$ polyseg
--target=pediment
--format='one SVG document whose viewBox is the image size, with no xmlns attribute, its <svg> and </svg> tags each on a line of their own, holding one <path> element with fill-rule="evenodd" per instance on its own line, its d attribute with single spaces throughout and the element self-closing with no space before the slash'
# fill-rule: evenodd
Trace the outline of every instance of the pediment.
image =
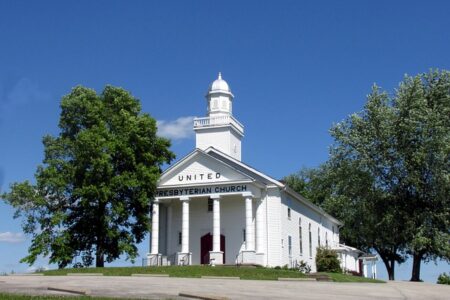
<svg viewBox="0 0 450 300">
<path fill-rule="evenodd" d="M 236 169 L 207 154 L 200 150 L 196 150 L 163 173 L 160 179 L 158 186 L 160 188 L 170 186 L 189 185 L 208 184 L 245 181 L 253 180 L 251 177 Z"/>
</svg>

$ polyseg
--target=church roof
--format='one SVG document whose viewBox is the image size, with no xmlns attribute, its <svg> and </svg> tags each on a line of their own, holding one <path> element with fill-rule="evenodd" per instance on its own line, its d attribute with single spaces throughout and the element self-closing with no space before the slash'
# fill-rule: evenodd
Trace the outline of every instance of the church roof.
<svg viewBox="0 0 450 300">
<path fill-rule="evenodd" d="M 167 179 L 179 170 L 182 170 L 183 167 L 197 157 L 203 157 L 228 168 L 233 172 L 235 172 L 235 176 L 241 180 L 245 180 L 260 185 L 261 187 L 265 186 L 269 188 L 274 187 L 278 188 L 295 199 L 307 206 L 321 215 L 326 217 L 338 225 L 342 225 L 344 224 L 324 211 L 324 210 L 293 190 L 283 183 L 228 155 L 212 147 L 210 147 L 205 150 L 196 149 L 181 159 L 162 173 L 159 183 L 165 183 Z"/>
</svg>

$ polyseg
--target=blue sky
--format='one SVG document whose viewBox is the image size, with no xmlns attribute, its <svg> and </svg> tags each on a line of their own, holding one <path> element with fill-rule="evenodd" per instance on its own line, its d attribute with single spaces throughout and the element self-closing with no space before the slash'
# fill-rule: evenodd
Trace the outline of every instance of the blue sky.
<svg viewBox="0 0 450 300">
<path fill-rule="evenodd" d="M 124 87 L 140 99 L 144 110 L 160 121 L 161 133 L 173 139 L 173 150 L 179 158 L 193 149 L 192 116 L 204 116 L 206 111 L 205 94 L 207 88 L 220 70 L 235 94 L 234 115 L 244 124 L 243 161 L 276 178 L 295 172 L 303 166 L 314 167 L 327 159 L 331 140 L 328 131 L 332 124 L 361 109 L 373 82 L 392 92 L 406 73 L 412 75 L 434 68 L 450 69 L 449 1 L 184 1 L 0 1 L 0 187 L 4 192 L 13 181 L 32 180 L 34 171 L 43 158 L 42 135 L 58 133 L 59 101 L 73 87 L 80 84 L 100 91 L 107 84 Z M 26 255 L 30 240 L 21 234 L 20 220 L 13 220 L 13 209 L 0 202 L 0 272 L 23 271 L 29 267 L 17 262 Z M 438 273 L 450 271 L 450 265 L 441 261 L 437 266 L 432 263 L 423 266 L 422 278 L 435 283 Z M 397 279 L 410 279 L 411 262 L 398 267 Z M 147 241 L 140 246 L 141 256 L 148 251 Z M 387 277 L 384 268 L 380 263 L 378 269 L 382 277 Z M 43 258 L 37 265 L 46 266 Z M 121 261 L 114 264 L 128 264 Z"/>
</svg>

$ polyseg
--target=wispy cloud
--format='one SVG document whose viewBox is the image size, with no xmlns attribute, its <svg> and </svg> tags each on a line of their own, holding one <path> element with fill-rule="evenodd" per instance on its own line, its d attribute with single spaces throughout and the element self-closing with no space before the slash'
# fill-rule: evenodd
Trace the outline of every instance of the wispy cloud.
<svg viewBox="0 0 450 300">
<path fill-rule="evenodd" d="M 1 233 L 0 234 L 0 242 L 11 243 L 20 243 L 26 240 L 23 234 L 21 233 L 7 232 L 3 232 Z"/>
<path fill-rule="evenodd" d="M 193 137 L 194 132 L 193 129 L 193 124 L 194 116 L 187 116 L 185 117 L 181 117 L 173 121 L 169 121 L 161 120 L 157 121 L 158 131 L 158 135 L 174 140 L 187 139 Z"/>
<path fill-rule="evenodd" d="M 18 79 L 12 80 L 8 80 L 4 79 L 0 80 L 0 112 L 3 114 L 8 113 L 15 108 L 27 105 L 33 102 L 38 102 L 49 99 L 50 95 L 42 90 L 37 83 L 27 78 L 23 77 Z"/>
</svg>

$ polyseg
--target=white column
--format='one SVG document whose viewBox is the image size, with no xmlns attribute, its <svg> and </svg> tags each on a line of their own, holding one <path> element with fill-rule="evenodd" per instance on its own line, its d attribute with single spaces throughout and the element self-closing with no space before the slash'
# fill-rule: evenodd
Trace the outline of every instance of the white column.
<svg viewBox="0 0 450 300">
<path fill-rule="evenodd" d="M 153 208 L 152 213 L 152 227 L 151 246 L 151 254 L 158 254 L 159 252 L 159 204 L 158 200 L 155 199 L 152 204 Z"/>
<path fill-rule="evenodd" d="M 368 273 L 367 263 L 364 259 L 363 264 L 363 273 L 364 277 L 368 278 L 368 276 L 369 278 Z"/>
<path fill-rule="evenodd" d="M 210 197 L 213 199 L 213 246 L 212 251 L 215 252 L 220 252 L 220 202 L 220 198 L 219 196 Z"/>
<path fill-rule="evenodd" d="M 249 251 L 254 251 L 254 236 L 252 222 L 253 216 L 252 218 L 253 213 L 252 208 L 252 203 L 253 199 L 251 194 L 244 194 L 245 201 L 246 229 L 246 250 Z"/>
<path fill-rule="evenodd" d="M 184 253 L 189 253 L 189 198 L 187 197 L 181 197 L 180 200 L 182 203 L 182 243 L 181 252 Z"/>
<path fill-rule="evenodd" d="M 377 279 L 377 270 L 376 261 L 373 262 L 374 266 L 373 264 L 374 268 L 373 275 L 373 279 Z"/>
<path fill-rule="evenodd" d="M 258 202 L 259 202 L 259 204 L 256 211 L 256 252 L 259 253 L 263 253 L 264 251 L 264 245 L 263 241 L 264 235 L 264 222 L 263 217 L 264 219 L 264 214 L 262 202 L 263 202 L 261 198 Z"/>
<path fill-rule="evenodd" d="M 172 216 L 173 212 L 172 207 L 172 202 L 167 208 L 167 231 L 166 244 L 167 254 L 172 253 L 171 249 L 171 245 L 172 229 Z"/>
</svg>

